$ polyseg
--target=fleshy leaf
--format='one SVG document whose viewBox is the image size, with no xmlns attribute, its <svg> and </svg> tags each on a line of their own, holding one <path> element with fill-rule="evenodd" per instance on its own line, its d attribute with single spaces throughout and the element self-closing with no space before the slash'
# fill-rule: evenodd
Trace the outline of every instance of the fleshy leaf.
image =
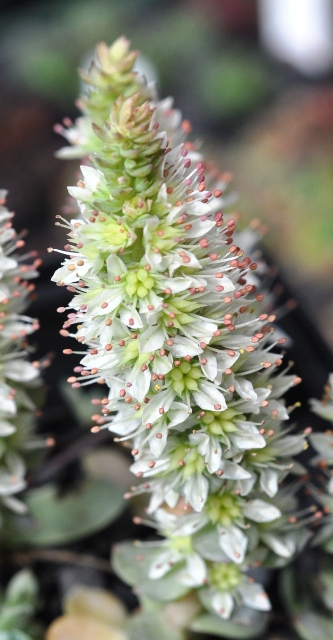
<svg viewBox="0 0 333 640">
<path fill-rule="evenodd" d="M 126 628 L 129 640 L 156 640 L 158 637 L 158 640 L 184 640 L 184 635 L 167 624 L 165 619 L 161 613 L 154 611 L 145 612 L 136 614 L 130 618 Z"/>
<path fill-rule="evenodd" d="M 333 571 L 323 571 L 318 576 L 320 580 L 324 587 L 322 595 L 324 602 L 328 609 L 333 610 Z"/>
<path fill-rule="evenodd" d="M 268 618 L 267 614 L 252 610 L 246 609 L 247 618 L 244 614 L 242 620 L 238 613 L 230 620 L 223 620 L 216 615 L 210 614 L 203 614 L 198 616 L 191 624 L 190 629 L 196 632 L 210 634 L 225 638 L 244 640 L 258 637 L 264 632 L 268 622 Z"/>
<path fill-rule="evenodd" d="M 303 640 L 332 640 L 333 634 L 333 618 L 325 617 L 312 612 L 305 612 L 294 618 L 294 624 L 298 633 Z"/>
<path fill-rule="evenodd" d="M 72 492 L 64 497 L 60 498 L 54 485 L 48 485 L 41 488 L 30 490 L 27 494 L 26 499 L 29 515 L 18 517 L 14 515 L 7 518 L 7 528 L 5 532 L 6 539 L 15 545 L 27 544 L 35 546 L 62 544 L 83 538 L 101 529 L 118 517 L 124 505 L 123 493 L 120 488 L 105 480 L 96 478 L 86 480 L 79 491 Z"/>
<path fill-rule="evenodd" d="M 166 602 L 178 599 L 189 592 L 189 587 L 180 583 L 177 577 L 177 570 L 172 570 L 166 575 L 159 579 L 151 579 L 147 578 L 149 568 L 160 550 L 155 547 L 148 544 L 141 544 L 136 545 L 130 542 L 126 542 L 117 545 L 113 550 L 112 564 L 115 571 L 123 580 L 136 588 L 138 595 L 143 595 L 161 602 Z"/>
</svg>

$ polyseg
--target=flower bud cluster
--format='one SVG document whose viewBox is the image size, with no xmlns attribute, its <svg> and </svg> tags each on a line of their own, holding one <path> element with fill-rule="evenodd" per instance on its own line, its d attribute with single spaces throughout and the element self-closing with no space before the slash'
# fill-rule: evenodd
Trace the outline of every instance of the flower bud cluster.
<svg viewBox="0 0 333 640">
<path fill-rule="evenodd" d="M 30 281 L 38 275 L 36 270 L 40 263 L 33 253 L 26 255 L 19 255 L 16 251 L 24 246 L 24 240 L 12 227 L 13 213 L 9 212 L 5 205 L 7 192 L 1 189 L 0 194 L 0 497 L 3 504 L 20 512 L 25 507 L 15 496 L 26 487 L 25 475 L 27 451 L 37 444 L 32 434 L 36 408 L 31 396 L 31 391 L 40 384 L 38 362 L 29 362 L 26 357 L 30 351 L 26 337 L 39 328 L 38 321 L 27 316 L 23 313 L 29 302 L 30 295 L 35 286 Z M 29 264 L 24 263 L 29 258 Z"/>
<path fill-rule="evenodd" d="M 68 191 L 77 202 L 81 215 L 69 222 L 61 222 L 68 230 L 67 257 L 52 279 L 74 293 L 63 331 L 86 347 L 79 367 L 69 381 L 74 388 L 94 382 L 108 385 L 109 393 L 101 402 L 102 416 L 96 415 L 94 431 L 107 426 L 121 440 L 130 442 L 134 459 L 131 470 L 143 482 L 128 494 L 149 493 L 149 524 L 166 538 L 149 551 L 147 574 L 139 579 L 141 592 L 152 590 L 151 582 L 165 580 L 186 590 L 196 587 L 202 605 L 225 619 L 230 616 L 235 602 L 264 611 L 271 607 L 262 587 L 245 574 L 250 566 L 286 563 L 304 544 L 308 536 L 291 515 L 295 508 L 296 485 L 279 498 L 278 485 L 294 466 L 292 457 L 306 448 L 305 434 L 291 435 L 284 424 L 290 415 L 281 396 L 300 379 L 282 370 L 281 339 L 274 340 L 273 316 L 266 313 L 253 276 L 258 266 L 235 240 L 236 221 L 224 212 L 226 179 L 209 175 L 209 166 L 186 137 L 189 127 L 169 101 L 154 102 L 144 81 L 130 71 L 128 43 L 122 38 L 109 49 L 102 45 L 97 50 L 98 60 L 86 78 L 94 88 L 83 100 L 86 129 L 90 120 L 97 143 L 89 148 L 92 165 L 81 167 L 82 179 Z M 72 126 L 66 136 L 74 144 L 72 157 L 83 149 L 80 124 Z"/>
</svg>

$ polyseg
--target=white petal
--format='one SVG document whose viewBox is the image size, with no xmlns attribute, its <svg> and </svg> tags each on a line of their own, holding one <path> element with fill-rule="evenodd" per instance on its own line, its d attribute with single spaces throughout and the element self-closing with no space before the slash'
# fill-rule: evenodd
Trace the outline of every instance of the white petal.
<svg viewBox="0 0 333 640">
<path fill-rule="evenodd" d="M 207 478 L 199 474 L 194 474 L 188 478 L 185 482 L 184 487 L 184 496 L 186 501 L 192 506 L 195 511 L 200 512 L 203 508 L 208 494 L 209 484 Z"/>
<path fill-rule="evenodd" d="M 223 394 L 218 390 L 214 384 L 207 382 L 199 382 L 199 387 L 198 391 L 193 391 L 192 393 L 195 400 L 199 407 L 203 409 L 215 411 L 224 411 L 227 407 Z M 215 408 L 219 405 L 219 409 Z"/>
<path fill-rule="evenodd" d="M 299 435 L 286 436 L 272 443 L 272 450 L 279 455 L 292 456 L 301 453 L 304 449 L 305 437 L 303 433 Z"/>
<path fill-rule="evenodd" d="M 179 494 L 170 487 L 170 483 L 165 480 L 161 480 L 154 483 L 154 490 L 151 496 L 149 504 L 147 511 L 148 514 L 151 514 L 159 508 L 163 502 L 166 502 L 170 508 L 174 508 L 179 500 Z"/>
<path fill-rule="evenodd" d="M 73 186 L 69 186 L 68 188 L 67 186 L 68 193 L 74 198 L 80 202 L 91 202 L 93 199 L 92 193 L 87 189 L 81 187 Z"/>
<path fill-rule="evenodd" d="M 35 379 L 39 375 L 38 370 L 29 363 L 22 360 L 13 360 L 6 363 L 6 377 L 12 380 L 26 382 Z"/>
<path fill-rule="evenodd" d="M 240 493 L 241 496 L 245 496 L 249 494 L 252 490 L 257 478 L 255 474 L 251 474 L 250 477 L 251 478 L 239 480 L 237 483 L 237 488 L 239 489 Z"/>
<path fill-rule="evenodd" d="M 146 396 L 149 390 L 151 381 L 151 375 L 148 369 L 144 371 L 135 367 L 132 371 L 130 377 L 129 375 L 128 381 L 132 383 L 130 390 L 131 396 L 133 396 L 138 402 L 142 402 Z"/>
<path fill-rule="evenodd" d="M 253 388 L 252 383 L 248 380 L 244 378 L 240 377 L 235 377 L 234 382 L 235 389 L 239 396 L 245 400 L 257 400 L 257 395 Z"/>
<path fill-rule="evenodd" d="M 229 335 L 223 336 L 223 346 L 229 349 L 237 349 L 244 348 L 252 344 L 250 338 L 247 336 L 235 334 L 236 335 Z"/>
<path fill-rule="evenodd" d="M 317 452 L 319 454 L 331 462 L 333 459 L 333 434 L 325 433 L 314 433 L 309 436 L 309 439 L 311 444 Z M 332 418 L 333 421 L 333 415 Z"/>
<path fill-rule="evenodd" d="M 2 498 L 2 502 L 10 509 L 14 512 L 21 515 L 25 514 L 28 512 L 28 508 L 26 504 L 25 504 L 20 500 L 13 496 L 3 496 Z"/>
<path fill-rule="evenodd" d="M 108 272 L 112 277 L 117 276 L 121 276 L 127 272 L 127 268 L 122 260 L 117 256 L 113 254 L 110 254 L 107 259 L 106 262 L 107 270 Z"/>
<path fill-rule="evenodd" d="M 183 357 L 187 356 L 193 357 L 202 353 L 203 350 L 193 341 L 186 338 L 182 336 L 176 336 L 174 339 L 174 344 L 169 349 L 173 356 L 178 357 Z"/>
<path fill-rule="evenodd" d="M 214 356 L 208 349 L 203 351 L 202 359 L 204 359 L 207 361 L 205 365 L 202 364 L 201 367 L 203 372 L 208 379 L 214 381 L 217 375 L 217 361 L 215 356 Z"/>
<path fill-rule="evenodd" d="M 315 399 L 310 399 L 309 401 L 311 406 L 311 410 L 318 415 L 325 419 L 333 422 L 333 407 L 332 402 L 325 404 Z M 314 436 L 316 437 L 320 435 L 326 435 L 324 434 L 313 434 L 311 438 Z M 332 441 L 332 435 L 331 438 Z"/>
<path fill-rule="evenodd" d="M 215 324 L 206 320 L 202 319 L 202 320 L 191 323 L 191 333 L 197 337 L 199 341 L 203 340 L 204 342 L 209 343 L 214 333 L 219 327 Z"/>
<path fill-rule="evenodd" d="M 219 592 L 214 594 L 214 595 L 211 599 L 211 604 L 217 615 L 224 619 L 229 619 L 233 608 L 233 599 L 230 593 L 226 592 Z"/>
<path fill-rule="evenodd" d="M 171 406 L 175 397 L 175 392 L 171 389 L 167 389 L 156 394 L 145 407 L 143 413 L 142 419 L 144 424 L 149 423 L 153 423 L 157 421 L 162 415 L 160 411 L 163 407 L 165 413 L 167 412 Z"/>
<path fill-rule="evenodd" d="M 221 383 L 223 373 L 224 373 L 227 368 L 231 368 L 234 363 L 239 359 L 240 353 L 238 352 L 234 352 L 235 354 L 234 356 L 230 356 L 227 351 L 224 351 L 219 354 L 216 354 L 218 371 L 217 372 L 216 382 Z"/>
<path fill-rule="evenodd" d="M 222 460 L 221 467 L 223 471 L 223 476 L 228 479 L 237 480 L 245 480 L 251 478 L 251 473 L 239 465 L 231 461 L 227 460 Z"/>
<path fill-rule="evenodd" d="M 148 467 L 149 463 L 147 460 L 139 460 L 134 462 L 130 467 L 130 469 L 133 474 L 142 473 L 145 477 L 149 477 L 155 475 L 161 471 L 164 471 L 168 469 L 170 462 L 169 458 L 164 458 L 156 460 L 153 468 Z"/>
<path fill-rule="evenodd" d="M 161 374 L 164 375 L 168 373 L 172 368 L 173 367 L 172 362 L 170 362 L 171 358 L 165 356 L 161 357 L 161 356 L 155 354 L 155 359 L 153 362 L 153 372 L 157 374 Z"/>
<path fill-rule="evenodd" d="M 260 610 L 264 611 L 268 611 L 272 608 L 268 597 L 263 588 L 261 584 L 255 583 L 243 583 L 238 587 L 238 591 L 240 594 L 245 605 L 251 608 Z"/>
<path fill-rule="evenodd" d="M 189 408 L 185 404 L 178 402 L 174 402 L 171 409 L 168 412 L 168 418 L 170 421 L 167 428 L 171 428 L 178 425 L 183 423 L 188 418 L 189 414 Z"/>
<path fill-rule="evenodd" d="M 191 224 L 191 229 L 187 230 L 186 235 L 189 238 L 193 238 L 200 237 L 206 233 L 208 233 L 215 225 L 215 221 L 213 220 L 209 220 L 201 221 L 200 219 L 193 222 Z"/>
<path fill-rule="evenodd" d="M 5 437 L 13 434 L 17 430 L 15 426 L 6 420 L 0 418 L 0 435 L 1 437 Z"/>
<path fill-rule="evenodd" d="M 289 558 L 295 553 L 296 549 L 295 541 L 287 536 L 277 535 L 273 533 L 267 532 L 263 532 L 261 536 L 262 539 L 270 549 L 271 549 L 278 555 L 285 558 Z"/>
<path fill-rule="evenodd" d="M 95 191 L 99 185 L 103 176 L 103 175 L 100 171 L 95 169 L 92 167 L 85 165 L 81 165 L 80 168 L 87 188 L 91 191 Z"/>
<path fill-rule="evenodd" d="M 276 470 L 267 468 L 262 470 L 260 474 L 260 485 L 264 492 L 270 497 L 274 497 L 278 490 L 279 473 Z"/>
<path fill-rule="evenodd" d="M 190 586 L 199 586 L 204 584 L 207 574 L 206 565 L 203 559 L 196 553 L 192 553 L 186 558 L 187 570 L 191 581 L 184 582 Z"/>
<path fill-rule="evenodd" d="M 147 328 L 141 335 L 139 339 L 139 347 L 140 353 L 150 353 L 161 348 L 163 346 L 165 339 L 165 334 L 163 329 L 157 325 L 153 326 Z"/>
<path fill-rule="evenodd" d="M 16 404 L 11 398 L 10 393 L 11 389 L 6 385 L 5 384 L 1 384 L 0 389 L 0 403 L 1 409 L 2 411 L 11 415 L 15 415 L 16 413 Z"/>
<path fill-rule="evenodd" d="M 120 288 L 117 287 L 112 290 L 108 289 L 103 290 L 103 292 L 94 298 L 88 306 L 87 315 L 99 316 L 100 315 L 105 315 L 109 313 L 115 309 L 122 303 L 123 299 L 123 294 Z M 107 302 L 107 307 L 103 308 L 101 306 L 103 302 Z"/>
<path fill-rule="evenodd" d="M 185 276 L 181 277 L 167 278 L 163 279 L 163 289 L 170 288 L 173 294 L 188 290 L 192 286 L 193 281 L 190 276 Z"/>
<path fill-rule="evenodd" d="M 177 551 L 168 549 L 158 555 L 153 562 L 150 567 L 148 573 L 148 577 L 151 579 L 158 579 L 162 577 L 171 570 L 173 564 L 177 562 L 181 559 L 181 554 Z"/>
<path fill-rule="evenodd" d="M 92 267 L 92 262 L 85 258 L 83 265 L 79 266 L 77 264 L 77 260 L 66 260 L 64 264 L 58 269 L 56 271 L 52 277 L 51 281 L 60 281 L 69 284 L 76 281 L 81 277 L 85 276 Z M 76 268 L 72 271 L 68 269 L 68 267 L 74 265 Z"/>
<path fill-rule="evenodd" d="M 258 448 L 262 448 L 266 446 L 266 442 L 263 436 L 260 435 L 256 429 L 254 433 L 248 433 L 240 432 L 230 433 L 229 437 L 234 446 L 241 450 L 254 449 Z M 236 423 L 237 426 L 237 420 Z"/>
<path fill-rule="evenodd" d="M 0 272 L 2 273 L 9 270 L 14 269 L 18 266 L 18 265 L 17 261 L 11 258 L 9 258 L 3 255 L 0 259 Z"/>
<path fill-rule="evenodd" d="M 247 547 L 248 542 L 248 538 L 244 534 L 237 526 L 232 525 L 229 527 L 219 527 L 219 543 L 220 547 L 230 560 L 238 564 L 242 563 L 244 559 Z"/>
<path fill-rule="evenodd" d="M 173 534 L 179 536 L 187 536 L 192 535 L 206 525 L 208 521 L 208 517 L 202 512 L 200 513 L 193 513 L 187 514 L 180 518 L 179 518 L 173 529 Z"/>
<path fill-rule="evenodd" d="M 281 517 L 281 513 L 279 509 L 273 505 L 264 501 L 259 499 L 257 499 L 248 502 L 244 507 L 243 510 L 244 515 L 251 520 L 258 522 L 269 522 Z"/>
<path fill-rule="evenodd" d="M 269 400 L 269 404 L 263 409 L 265 413 L 271 414 L 272 411 L 276 412 L 276 413 L 275 417 L 280 420 L 287 420 L 289 419 L 289 415 L 287 410 L 285 406 L 281 403 L 276 400 Z"/>
<path fill-rule="evenodd" d="M 24 490 L 26 486 L 26 481 L 22 478 L 17 478 L 16 476 L 14 481 L 13 476 L 5 473 L 0 473 L 0 496 L 10 496 L 16 493 L 18 493 Z"/>
<path fill-rule="evenodd" d="M 141 421 L 135 414 L 131 408 L 127 409 L 123 408 L 125 409 L 120 410 L 114 418 L 109 426 L 109 430 L 119 435 L 124 436 L 128 435 L 134 431 L 140 425 Z"/>
<path fill-rule="evenodd" d="M 174 525 L 177 521 L 177 516 L 174 514 L 170 513 L 164 509 L 162 508 L 161 508 L 156 511 L 154 516 L 159 525 L 159 528 L 167 531 L 172 530 L 172 529 Z"/>
<path fill-rule="evenodd" d="M 161 421 L 154 426 L 155 433 L 155 437 L 151 432 L 151 436 L 149 440 L 150 450 L 154 457 L 158 458 L 162 453 L 165 447 L 167 442 L 168 430 L 168 426 L 166 421 Z M 159 436 L 157 439 L 156 432 L 158 432 Z"/>
<path fill-rule="evenodd" d="M 132 329 L 142 328 L 143 324 L 142 320 L 138 312 L 133 307 L 127 308 L 129 307 L 121 307 L 119 315 L 120 315 L 120 319 L 122 323 L 126 326 L 130 327 Z"/>
</svg>

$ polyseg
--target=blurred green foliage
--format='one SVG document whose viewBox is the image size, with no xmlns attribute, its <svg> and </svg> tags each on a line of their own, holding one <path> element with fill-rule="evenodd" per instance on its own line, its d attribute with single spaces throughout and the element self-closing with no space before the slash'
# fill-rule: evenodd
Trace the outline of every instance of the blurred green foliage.
<svg viewBox="0 0 333 640">
<path fill-rule="evenodd" d="M 85 0 L 75 0 L 68 2 L 63 1 L 55 3 L 39 3 L 4 20 L 2 24 L 2 52 L 8 60 L 12 77 L 24 87 L 59 104 L 72 103 L 78 93 L 78 86 L 76 69 L 91 57 L 96 41 L 105 40 L 108 44 L 123 32 L 132 42 L 132 46 L 138 47 L 146 58 L 155 65 L 161 86 L 161 94 L 172 93 L 182 102 L 187 95 L 203 122 L 208 119 L 235 119 L 248 115 L 273 92 L 275 80 L 269 70 L 269 64 L 251 42 L 236 46 L 203 8 L 178 1 L 158 4 L 148 0 L 96 0 L 92 3 Z"/>
<path fill-rule="evenodd" d="M 15 574 L 9 583 L 5 591 L 0 597 L 0 640 L 42 640 L 43 636 L 42 630 L 40 626 L 34 622 L 35 611 L 37 607 L 38 591 L 38 587 L 36 579 L 30 571 L 26 569 Z"/>
</svg>

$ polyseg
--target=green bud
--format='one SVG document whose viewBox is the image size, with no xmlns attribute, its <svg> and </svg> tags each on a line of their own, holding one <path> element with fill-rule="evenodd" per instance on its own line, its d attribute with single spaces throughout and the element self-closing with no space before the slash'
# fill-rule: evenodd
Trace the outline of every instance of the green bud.
<svg viewBox="0 0 333 640">
<path fill-rule="evenodd" d="M 209 568 L 208 575 L 209 582 L 216 587 L 221 591 L 231 591 L 235 589 L 240 583 L 242 579 L 242 574 L 240 568 L 234 563 L 215 563 Z"/>
</svg>

